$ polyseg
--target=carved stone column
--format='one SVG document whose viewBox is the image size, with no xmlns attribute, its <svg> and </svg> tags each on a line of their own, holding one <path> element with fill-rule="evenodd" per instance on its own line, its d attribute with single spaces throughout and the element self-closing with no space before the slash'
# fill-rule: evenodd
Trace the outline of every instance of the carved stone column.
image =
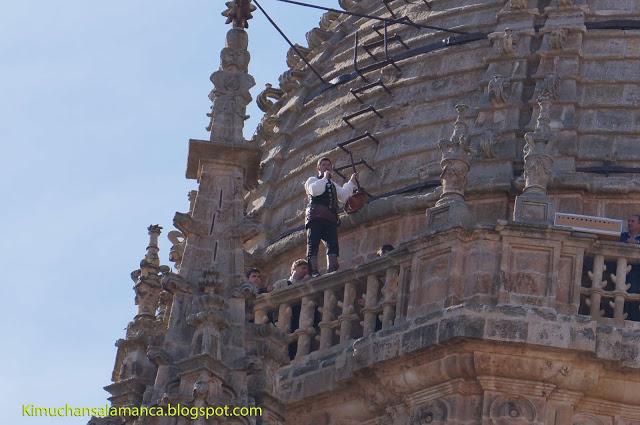
<svg viewBox="0 0 640 425">
<path fill-rule="evenodd" d="M 631 270 L 632 266 L 627 264 L 627 260 L 624 256 L 617 259 L 616 273 L 611 275 L 611 278 L 615 284 L 614 301 L 609 302 L 610 307 L 614 309 L 614 319 L 619 325 L 624 326 L 624 322 L 628 315 L 629 314 L 624 312 L 625 297 L 631 285 L 627 283 L 627 275 Z"/>
<path fill-rule="evenodd" d="M 471 153 L 468 137 L 468 126 L 465 121 L 465 117 L 468 107 L 462 104 L 456 105 L 457 117 L 452 135 L 449 140 L 443 139 L 437 144 L 442 154 L 441 165 L 442 171 L 440 176 L 442 185 L 442 193 L 435 206 L 427 210 L 427 225 L 429 230 L 443 230 L 450 227 L 461 226 L 469 227 L 472 223 L 471 214 L 464 200 L 464 196 L 467 183 L 467 177 L 470 169 Z"/>
<path fill-rule="evenodd" d="M 339 318 L 340 326 L 340 343 L 342 344 L 348 342 L 352 337 L 353 320 L 358 320 L 354 310 L 354 303 L 356 296 L 356 289 L 354 283 L 346 283 L 344 290 L 343 301 L 337 303 L 342 309 L 342 313 Z"/>
<path fill-rule="evenodd" d="M 300 359 L 310 352 L 312 337 L 315 333 L 313 325 L 314 323 L 314 315 L 316 304 L 314 300 L 308 296 L 302 297 L 299 327 L 295 333 L 298 337 L 296 355 L 296 359 Z"/>
<path fill-rule="evenodd" d="M 399 271 L 397 267 L 393 267 L 386 270 L 385 281 L 382 290 L 383 299 L 382 302 L 383 309 L 382 316 L 382 329 L 385 330 L 392 326 L 393 326 L 396 314 L 395 313 L 398 296 L 399 276 Z"/>
<path fill-rule="evenodd" d="M 363 336 L 367 336 L 375 331 L 376 319 L 377 314 L 376 309 L 378 302 L 378 293 L 380 284 L 377 277 L 374 274 L 367 276 L 367 286 L 365 298 L 365 307 L 363 310 L 364 315 L 363 326 Z"/>
<path fill-rule="evenodd" d="M 322 320 L 319 324 L 320 332 L 320 345 L 319 349 L 322 350 L 329 348 L 333 343 L 333 329 L 334 311 L 337 301 L 333 290 L 328 289 L 324 291 L 324 296 L 323 305 L 321 308 Z"/>
</svg>

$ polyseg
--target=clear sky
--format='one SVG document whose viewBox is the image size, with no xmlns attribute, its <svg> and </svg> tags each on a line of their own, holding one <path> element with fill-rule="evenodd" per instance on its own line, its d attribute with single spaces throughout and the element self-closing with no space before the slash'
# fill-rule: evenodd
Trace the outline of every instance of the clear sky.
<svg viewBox="0 0 640 425">
<path fill-rule="evenodd" d="M 187 193 L 196 183 L 184 179 L 188 138 L 205 138 L 211 86 L 209 75 L 217 69 L 227 27 L 221 14 L 224 0 L 119 0 L 101 1 L 57 0 L 0 0 L 0 221 L 3 226 L 0 244 L 3 297 L 0 325 L 0 422 L 8 424 L 85 424 L 89 418 L 22 418 L 21 404 L 103 406 L 108 394 L 101 388 L 109 383 L 115 357 L 114 341 L 124 336 L 124 329 L 136 312 L 130 274 L 145 253 L 148 224 L 160 224 L 165 229 L 161 238 L 161 260 L 167 265 L 169 243 L 166 238 L 175 211 L 187 211 Z M 268 81 L 277 85 L 277 77 L 286 69 L 285 56 L 288 46 L 257 10 L 249 31 L 251 59 L 250 70 L 257 82 L 253 92 L 254 99 Z M 294 41 L 306 46 L 304 33 L 318 25 L 320 11 L 284 5 L 273 0 L 260 1 Z M 245 134 L 249 138 L 262 115 L 253 102 Z M 335 6 L 336 0 L 314 0 L 316 4 Z"/>
</svg>

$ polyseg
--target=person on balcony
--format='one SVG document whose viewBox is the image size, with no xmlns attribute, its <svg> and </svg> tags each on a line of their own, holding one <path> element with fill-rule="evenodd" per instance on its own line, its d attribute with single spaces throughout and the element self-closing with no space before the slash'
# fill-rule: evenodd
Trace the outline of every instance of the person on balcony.
<svg viewBox="0 0 640 425">
<path fill-rule="evenodd" d="M 332 181 L 333 175 L 332 161 L 328 158 L 323 156 L 317 163 L 317 176 L 309 178 L 304 184 L 305 190 L 310 199 L 305 216 L 305 227 L 307 231 L 307 259 L 311 276 L 319 276 L 317 258 L 320 241 L 324 241 L 327 248 L 327 273 L 338 270 L 339 266 L 338 260 L 339 250 L 337 228 L 339 224 L 338 211 L 338 205 L 344 203 L 354 192 L 357 187 L 356 181 L 357 173 L 353 174 L 348 182 L 343 186 Z"/>
<path fill-rule="evenodd" d="M 267 293 L 269 288 L 263 283 L 260 270 L 256 268 L 250 268 L 245 275 L 249 283 L 253 285 L 256 290 L 256 293 L 259 294 Z"/>
<path fill-rule="evenodd" d="M 628 231 L 622 233 L 620 237 L 620 241 L 632 244 L 640 244 L 640 214 L 634 214 L 627 219 Z"/>
<path fill-rule="evenodd" d="M 385 244 L 381 246 L 376 253 L 377 257 L 381 257 L 387 254 L 395 249 L 393 245 L 389 244 Z"/>
<path fill-rule="evenodd" d="M 308 262 L 304 259 L 297 259 L 292 263 L 291 268 L 291 274 L 289 279 L 283 279 L 276 281 L 273 285 L 273 289 L 276 290 L 281 289 L 294 284 L 306 281 L 310 278 L 309 267 Z"/>
</svg>

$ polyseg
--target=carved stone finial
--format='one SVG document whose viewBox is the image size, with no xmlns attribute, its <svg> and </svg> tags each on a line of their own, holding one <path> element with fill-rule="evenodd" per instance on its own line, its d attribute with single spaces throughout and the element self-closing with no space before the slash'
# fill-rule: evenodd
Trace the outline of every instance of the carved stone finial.
<svg viewBox="0 0 640 425">
<path fill-rule="evenodd" d="M 466 111 L 469 109 L 466 105 L 460 104 L 455 106 L 457 113 L 457 118 L 454 124 L 454 130 L 449 140 L 442 140 L 437 144 L 442 153 L 441 165 L 442 171 L 440 176 L 442 181 L 443 191 L 440 201 L 454 197 L 463 199 L 467 180 L 467 176 L 470 166 L 470 160 L 471 154 L 468 136 L 468 126 L 465 121 Z"/>
<path fill-rule="evenodd" d="M 525 185 L 523 193 L 515 199 L 514 221 L 545 223 L 553 222 L 554 207 L 547 195 L 547 187 L 552 175 L 553 159 L 551 155 L 551 135 L 550 120 L 551 96 L 548 91 L 544 91 L 538 98 L 539 112 L 534 132 L 527 132 L 524 137 L 525 145 L 523 150 L 524 156 L 524 175 Z"/>
<path fill-rule="evenodd" d="M 454 126 L 454 130 L 449 140 L 441 140 L 438 144 L 441 154 L 441 173 L 442 193 L 434 208 L 427 209 L 428 226 L 433 229 L 442 229 L 449 227 L 470 224 L 470 214 L 464 199 L 468 173 L 470 169 L 471 151 L 468 136 L 469 129 L 465 120 L 468 107 L 462 104 L 455 105 L 457 116 Z"/>
<path fill-rule="evenodd" d="M 257 9 L 251 2 L 251 0 L 233 0 L 225 3 L 227 9 L 221 13 L 227 18 L 225 24 L 233 23 L 233 28 L 248 28 L 248 21 L 253 17 L 251 13 Z"/>
</svg>

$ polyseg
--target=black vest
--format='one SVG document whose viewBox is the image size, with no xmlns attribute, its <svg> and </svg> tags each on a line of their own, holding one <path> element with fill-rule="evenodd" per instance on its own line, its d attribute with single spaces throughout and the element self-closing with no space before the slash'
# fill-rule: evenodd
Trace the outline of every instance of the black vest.
<svg viewBox="0 0 640 425">
<path fill-rule="evenodd" d="M 310 204 L 319 204 L 328 207 L 330 211 L 337 214 L 338 210 L 338 203 L 337 194 L 335 186 L 331 181 L 327 181 L 326 185 L 325 190 L 321 195 L 317 196 L 310 196 Z"/>
<path fill-rule="evenodd" d="M 326 185 L 325 190 L 320 196 L 309 196 L 309 202 L 305 216 L 305 227 L 307 227 L 312 220 L 321 219 L 337 225 L 339 224 L 338 213 L 338 202 L 336 188 L 329 180 Z"/>
</svg>

